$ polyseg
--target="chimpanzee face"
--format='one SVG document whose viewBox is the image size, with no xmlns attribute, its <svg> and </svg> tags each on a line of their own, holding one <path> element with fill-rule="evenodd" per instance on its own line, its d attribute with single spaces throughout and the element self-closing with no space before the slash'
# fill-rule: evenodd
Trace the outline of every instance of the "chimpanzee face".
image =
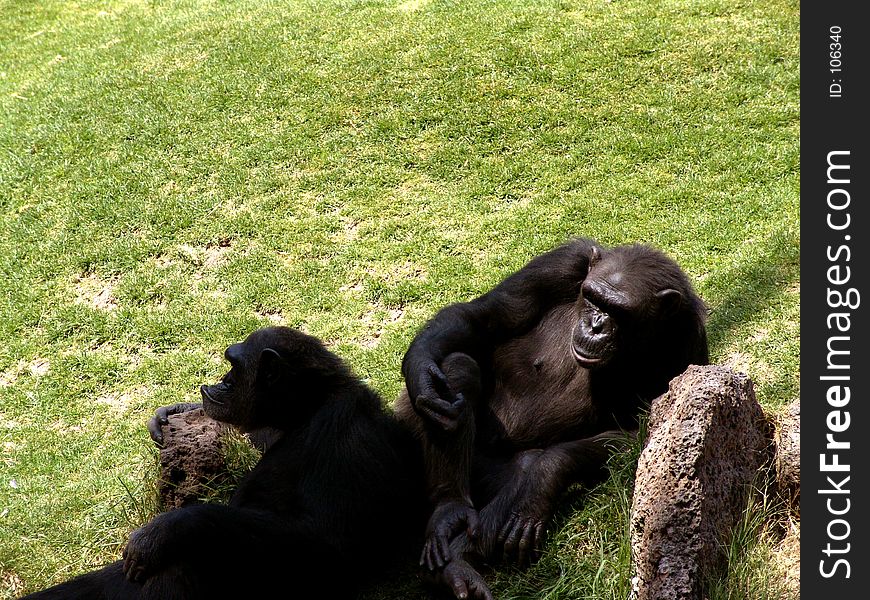
<svg viewBox="0 0 870 600">
<path fill-rule="evenodd" d="M 238 426 L 243 429 L 253 421 L 253 412 L 256 401 L 256 380 L 259 355 L 252 356 L 253 344 L 247 341 L 229 346 L 224 355 L 231 367 L 218 384 L 204 385 L 200 388 L 205 413 L 217 420 Z"/>
<path fill-rule="evenodd" d="M 306 418 L 321 401 L 331 382 L 338 381 L 334 374 L 344 371 L 340 359 L 328 351 L 319 340 L 296 330 L 284 327 L 271 327 L 255 331 L 242 342 L 229 346 L 225 352 L 225 358 L 232 368 L 217 384 L 200 386 L 204 411 L 214 419 L 235 425 L 245 432 L 267 425 L 274 427 L 290 425 Z"/>
<path fill-rule="evenodd" d="M 604 367 L 625 353 L 633 353 L 642 349 L 646 350 L 664 328 L 664 319 L 672 307 L 682 298 L 680 292 L 671 288 L 658 289 L 649 274 L 644 272 L 643 266 L 632 262 L 630 256 L 617 249 L 604 254 L 597 248 L 593 248 L 588 274 L 581 286 L 581 291 L 577 301 L 578 320 L 572 335 L 571 350 L 574 357 L 581 366 L 591 369 Z"/>
</svg>

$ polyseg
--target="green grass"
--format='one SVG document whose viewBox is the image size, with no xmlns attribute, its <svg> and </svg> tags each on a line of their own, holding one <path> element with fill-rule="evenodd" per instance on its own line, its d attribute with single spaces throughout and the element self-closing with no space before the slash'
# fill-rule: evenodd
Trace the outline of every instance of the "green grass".
<svg viewBox="0 0 870 600">
<path fill-rule="evenodd" d="M 795 565 L 788 562 L 798 560 L 799 532 L 799 523 L 795 523 L 781 500 L 761 491 L 753 490 L 750 494 L 748 508 L 733 530 L 731 537 L 724 546 L 727 568 L 724 573 L 707 581 L 705 593 L 710 600 L 780 600 L 799 597 L 797 586 Z"/>
<path fill-rule="evenodd" d="M 0 597 L 34 590 L 116 558 L 126 535 L 148 515 L 147 488 L 154 466 L 144 422 L 157 405 L 196 399 L 197 386 L 222 374 L 221 351 L 257 327 L 277 321 L 320 336 L 390 401 L 402 387 L 398 362 L 417 328 L 443 304 L 479 295 L 533 256 L 577 234 L 609 244 L 644 241 L 662 248 L 684 266 L 713 311 L 709 325 L 712 358 L 750 373 L 764 408 L 775 412 L 798 395 L 799 315 L 799 5 L 795 0 L 443 1 L 52 1 L 0 0 Z M 624 598 L 626 565 L 624 506 L 629 489 L 624 481 L 570 502 L 544 561 L 529 572 L 491 574 L 501 598 Z"/>
</svg>

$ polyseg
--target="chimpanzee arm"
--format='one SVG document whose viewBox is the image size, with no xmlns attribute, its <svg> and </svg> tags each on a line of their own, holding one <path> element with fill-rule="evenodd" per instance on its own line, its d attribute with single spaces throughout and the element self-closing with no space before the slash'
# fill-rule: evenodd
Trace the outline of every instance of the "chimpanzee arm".
<svg viewBox="0 0 870 600">
<path fill-rule="evenodd" d="M 123 554 L 124 563 L 123 570 L 128 580 L 140 582 L 183 557 L 204 553 L 214 556 L 223 556 L 250 553 L 261 555 L 275 551 L 280 547 L 288 548 L 297 547 L 301 548 L 318 543 L 318 537 L 311 523 L 302 518 L 287 520 L 267 511 L 212 504 L 203 504 L 191 506 L 160 514 L 144 526 L 131 534 Z"/>
<path fill-rule="evenodd" d="M 147 423 L 150 437 L 158 446 L 162 447 L 164 442 L 163 427 L 167 425 L 170 416 L 202 408 L 202 403 L 178 403 L 159 407 Z M 281 430 L 269 427 L 264 427 L 247 432 L 249 439 L 254 447 L 263 452 L 267 450 L 282 437 Z"/>
<path fill-rule="evenodd" d="M 444 376 L 441 370 L 441 361 L 451 353 L 462 352 L 484 364 L 496 345 L 522 334 L 534 327 L 549 310 L 555 306 L 573 301 L 578 297 L 581 284 L 588 272 L 594 242 L 584 239 L 576 239 L 532 260 L 489 292 L 469 302 L 453 304 L 441 310 L 426 324 L 413 341 L 403 359 L 402 369 L 412 406 L 437 413 L 455 418 L 454 397 L 443 398 Z"/>
<path fill-rule="evenodd" d="M 530 560 L 533 554 L 540 552 L 543 539 L 544 528 L 554 511 L 557 500 L 572 483 L 601 480 L 606 474 L 606 461 L 615 448 L 624 447 L 635 432 L 612 430 L 591 437 L 558 444 L 540 451 L 536 460 L 506 487 L 515 493 L 510 507 L 497 536 L 497 543 L 502 545 L 505 559 L 515 557 L 518 563 L 522 564 Z"/>
<path fill-rule="evenodd" d="M 415 338 L 403 360 L 403 371 L 408 393 L 408 403 L 419 418 L 413 426 L 422 432 L 429 493 L 436 507 L 429 522 L 421 562 L 431 570 L 443 567 L 450 557 L 449 541 L 464 530 L 473 538 L 477 528 L 477 514 L 470 500 L 469 468 L 474 444 L 475 427 L 473 406 L 487 398 L 479 398 L 482 385 L 480 365 L 488 370 L 492 351 L 496 346 L 533 328 L 552 307 L 576 301 L 583 280 L 588 272 L 594 244 L 587 240 L 578 239 L 534 259 L 491 291 L 470 302 L 451 305 L 439 312 Z"/>
</svg>

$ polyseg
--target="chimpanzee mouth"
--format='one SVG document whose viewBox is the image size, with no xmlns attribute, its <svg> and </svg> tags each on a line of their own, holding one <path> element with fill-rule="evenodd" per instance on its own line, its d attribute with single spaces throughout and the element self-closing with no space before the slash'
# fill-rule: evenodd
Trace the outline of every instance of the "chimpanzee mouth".
<svg viewBox="0 0 870 600">
<path fill-rule="evenodd" d="M 217 400 L 210 394 L 208 390 L 208 386 L 202 385 L 200 389 L 201 394 L 204 400 L 219 406 L 222 406 L 226 403 Z"/>
<path fill-rule="evenodd" d="M 574 358 L 580 365 L 589 368 L 594 367 L 599 365 L 605 360 L 601 357 L 588 355 L 573 342 L 571 345 L 571 350 Z"/>
</svg>

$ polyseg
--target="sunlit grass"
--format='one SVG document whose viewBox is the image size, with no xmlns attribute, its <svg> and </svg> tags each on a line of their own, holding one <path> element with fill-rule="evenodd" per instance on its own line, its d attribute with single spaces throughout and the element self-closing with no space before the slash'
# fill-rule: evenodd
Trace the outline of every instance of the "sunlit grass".
<svg viewBox="0 0 870 600">
<path fill-rule="evenodd" d="M 148 516 L 147 481 L 155 465 L 144 424 L 155 406 L 196 399 L 197 386 L 222 374 L 221 351 L 259 326 L 280 322 L 320 336 L 390 401 L 400 392 L 400 358 L 418 327 L 442 305 L 479 295 L 533 256 L 577 234 L 609 244 L 644 241 L 662 248 L 682 264 L 711 308 L 711 356 L 750 373 L 764 407 L 773 412 L 798 395 L 799 227 L 799 104 L 798 3 L 790 0 L 534 1 L 322 1 L 92 0 L 0 3 L 0 595 L 12 596 L 48 585 L 116 558 L 129 531 Z M 504 597 L 601 598 L 624 598 L 625 519 L 609 495 L 627 496 L 627 484 L 580 496 L 566 510 L 546 557 L 532 572 L 493 574 Z"/>
</svg>

